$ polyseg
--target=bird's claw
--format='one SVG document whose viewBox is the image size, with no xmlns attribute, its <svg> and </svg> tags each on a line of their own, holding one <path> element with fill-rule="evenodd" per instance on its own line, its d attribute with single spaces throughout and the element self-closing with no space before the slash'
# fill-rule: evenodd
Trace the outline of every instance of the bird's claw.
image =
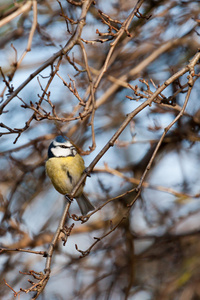
<svg viewBox="0 0 200 300">
<path fill-rule="evenodd" d="M 87 174 L 88 177 L 91 177 L 90 172 L 89 173 L 88 168 L 85 168 L 84 173 Z"/>
<path fill-rule="evenodd" d="M 65 194 L 65 199 L 70 203 L 72 203 L 73 199 L 74 198 L 71 198 L 70 194 Z"/>
</svg>

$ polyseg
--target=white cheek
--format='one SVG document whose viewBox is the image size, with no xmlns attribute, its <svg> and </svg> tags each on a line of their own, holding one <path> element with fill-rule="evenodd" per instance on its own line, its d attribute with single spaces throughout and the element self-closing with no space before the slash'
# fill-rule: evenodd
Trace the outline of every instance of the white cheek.
<svg viewBox="0 0 200 300">
<path fill-rule="evenodd" d="M 57 157 L 66 157 L 70 155 L 71 155 L 71 151 L 70 148 L 52 148 L 51 150 L 54 156 Z"/>
<path fill-rule="evenodd" d="M 54 146 L 57 147 L 64 145 L 68 147 L 71 147 L 72 146 L 71 142 L 67 141 L 63 143 L 58 143 L 60 142 L 53 141 Z"/>
</svg>

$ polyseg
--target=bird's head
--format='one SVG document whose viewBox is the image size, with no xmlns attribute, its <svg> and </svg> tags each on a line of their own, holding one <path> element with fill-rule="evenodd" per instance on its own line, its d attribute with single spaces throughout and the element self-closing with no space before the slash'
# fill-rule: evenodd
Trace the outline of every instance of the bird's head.
<svg viewBox="0 0 200 300">
<path fill-rule="evenodd" d="M 74 156 L 77 154 L 77 150 L 75 147 L 70 141 L 67 137 L 59 136 L 58 136 L 54 139 L 56 140 L 53 140 L 48 149 L 48 158 L 57 157 L 63 157 Z"/>
</svg>

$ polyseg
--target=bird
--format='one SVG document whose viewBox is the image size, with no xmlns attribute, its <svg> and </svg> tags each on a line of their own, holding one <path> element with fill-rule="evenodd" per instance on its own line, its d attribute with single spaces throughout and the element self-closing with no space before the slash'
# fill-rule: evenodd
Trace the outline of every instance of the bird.
<svg viewBox="0 0 200 300">
<path fill-rule="evenodd" d="M 59 135 L 53 140 L 49 146 L 48 151 L 48 158 L 45 165 L 46 172 L 52 183 L 55 189 L 61 194 L 65 195 L 66 198 L 69 199 L 68 195 L 70 194 L 77 183 L 81 177 L 85 170 L 85 166 L 83 158 L 79 154 L 76 147 L 74 145 L 68 138 L 69 137 Z M 81 212 L 84 217 L 88 212 L 94 210 L 95 208 L 84 193 L 83 188 L 85 184 L 85 180 L 79 188 L 74 197 L 78 204 Z"/>
</svg>

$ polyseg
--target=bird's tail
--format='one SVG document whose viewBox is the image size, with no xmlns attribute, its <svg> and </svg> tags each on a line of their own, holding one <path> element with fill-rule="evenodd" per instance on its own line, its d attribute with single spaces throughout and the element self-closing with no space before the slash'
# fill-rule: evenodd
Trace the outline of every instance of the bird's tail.
<svg viewBox="0 0 200 300">
<path fill-rule="evenodd" d="M 94 210 L 95 208 L 91 203 L 85 194 L 83 193 L 80 197 L 76 198 L 78 204 L 80 209 L 83 216 L 87 215 L 88 212 Z"/>
</svg>

